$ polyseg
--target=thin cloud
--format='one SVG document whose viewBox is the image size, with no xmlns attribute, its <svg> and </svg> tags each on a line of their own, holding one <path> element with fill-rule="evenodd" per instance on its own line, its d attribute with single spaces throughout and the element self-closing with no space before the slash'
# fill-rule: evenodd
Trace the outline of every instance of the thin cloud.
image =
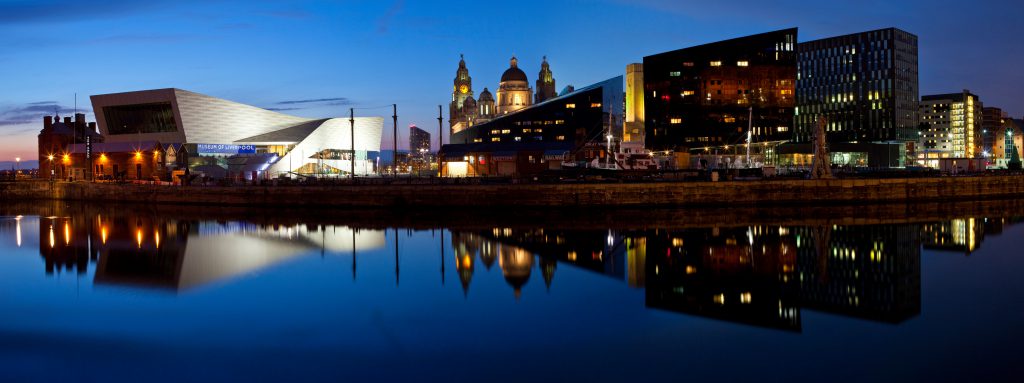
<svg viewBox="0 0 1024 383">
<path fill-rule="evenodd" d="M 377 29 L 378 33 L 386 33 L 389 29 L 392 22 L 396 15 L 400 13 L 404 8 L 405 4 L 405 0 L 396 0 L 392 5 L 377 21 L 378 27 Z"/>
<path fill-rule="evenodd" d="M 75 109 L 57 104 L 53 102 L 34 102 L 29 103 L 24 106 L 9 108 L 0 110 L 0 126 L 7 126 L 20 125 L 40 122 L 43 116 L 57 114 L 69 116 L 75 113 Z M 78 109 L 78 113 L 89 113 L 88 109 Z"/>
<path fill-rule="evenodd" d="M 6 1 L 0 2 L 0 24 L 62 23 L 72 20 L 79 21 L 90 19 L 113 18 L 121 17 L 168 5 L 178 5 L 182 1 L 158 0 L 141 1 L 131 0 L 108 0 L 100 2 L 89 2 L 78 0 L 40 0 L 36 1 Z"/>
<path fill-rule="evenodd" d="M 309 11 L 297 10 L 281 10 L 266 12 L 262 13 L 268 16 L 284 19 L 301 20 L 310 18 L 312 15 Z"/>
<path fill-rule="evenodd" d="M 318 103 L 331 103 L 328 105 L 348 105 L 352 103 L 349 99 L 342 97 L 337 97 L 335 98 L 307 99 L 301 100 L 290 100 L 278 102 L 277 105 L 296 105 Z"/>
<path fill-rule="evenodd" d="M 140 43 L 144 44 L 155 43 L 172 43 L 196 39 L 196 36 L 180 34 L 123 34 L 119 35 L 112 35 L 83 42 L 86 44 L 105 44 L 112 43 L 116 44 L 133 43 Z"/>
</svg>

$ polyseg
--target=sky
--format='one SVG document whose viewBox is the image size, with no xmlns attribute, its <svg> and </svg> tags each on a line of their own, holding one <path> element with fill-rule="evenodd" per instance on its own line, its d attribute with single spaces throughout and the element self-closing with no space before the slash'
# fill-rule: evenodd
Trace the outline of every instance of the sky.
<svg viewBox="0 0 1024 383">
<path fill-rule="evenodd" d="M 486 85 L 493 93 L 513 54 L 533 84 L 543 56 L 547 56 L 559 89 L 570 84 L 579 87 L 624 74 L 625 66 L 651 54 L 778 29 L 798 27 L 800 41 L 889 27 L 901 28 L 919 36 L 920 88 L 921 95 L 971 90 L 988 106 L 999 106 L 1018 119 L 1024 114 L 1024 41 L 1024 3 L 1019 0 L 931 1 L 849 0 L 819 1 L 560 0 L 503 2 L 384 0 L 367 1 L 163 0 L 0 0 L 0 141 L 0 161 L 36 157 L 36 137 L 46 114 L 72 115 L 76 107 L 94 121 L 88 95 L 173 87 L 310 118 L 347 116 L 351 106 L 359 116 L 391 116 L 390 104 L 398 104 L 400 150 L 408 145 L 408 125 L 415 124 L 430 131 L 437 146 L 437 107 L 442 104 L 447 132 L 447 107 L 460 54 L 464 53 L 477 95 Z M 383 149 L 391 147 L 391 118 L 386 118 Z"/>
</svg>

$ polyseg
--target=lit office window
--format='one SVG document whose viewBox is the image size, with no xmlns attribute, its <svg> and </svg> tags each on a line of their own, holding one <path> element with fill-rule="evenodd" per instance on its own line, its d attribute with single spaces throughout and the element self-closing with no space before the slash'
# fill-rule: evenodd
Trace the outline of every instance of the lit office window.
<svg viewBox="0 0 1024 383">
<path fill-rule="evenodd" d="M 723 64 L 722 63 L 721 61 L 711 61 L 710 64 L 710 66 L 715 67 L 719 67 Z"/>
</svg>

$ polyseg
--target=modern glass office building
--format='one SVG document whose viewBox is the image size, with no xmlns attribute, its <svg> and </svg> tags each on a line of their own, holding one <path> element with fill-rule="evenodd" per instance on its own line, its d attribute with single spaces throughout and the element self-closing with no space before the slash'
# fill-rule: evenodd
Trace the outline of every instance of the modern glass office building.
<svg viewBox="0 0 1024 383">
<path fill-rule="evenodd" d="M 581 167 L 593 159 L 605 156 L 609 138 L 614 143 L 621 141 L 623 116 L 623 76 L 618 76 L 601 82 L 468 128 L 453 134 L 449 145 L 442 148 L 443 174 L 453 176 L 498 175 L 521 175 L 548 169 L 560 168 L 564 161 L 580 163 Z"/>
<path fill-rule="evenodd" d="M 886 167 L 903 166 L 909 154 L 907 150 L 918 138 L 918 37 L 895 27 L 799 43 L 798 51 L 797 106 L 793 141 L 803 146 L 794 151 L 810 156 L 810 147 L 819 117 L 824 117 L 826 125 L 825 130 L 828 143 L 842 149 L 834 159 L 834 163 Z"/>
<path fill-rule="evenodd" d="M 791 137 L 795 102 L 797 29 L 793 28 L 744 37 L 648 56 L 643 59 L 645 123 L 646 146 L 653 150 L 695 151 L 703 152 L 711 148 L 724 148 L 746 143 L 748 138 L 754 143 L 785 140 Z"/>
</svg>

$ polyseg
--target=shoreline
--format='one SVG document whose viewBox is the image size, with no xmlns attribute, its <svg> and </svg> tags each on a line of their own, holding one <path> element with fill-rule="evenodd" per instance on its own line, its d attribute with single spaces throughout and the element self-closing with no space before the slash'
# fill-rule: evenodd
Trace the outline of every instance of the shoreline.
<svg viewBox="0 0 1024 383">
<path fill-rule="evenodd" d="M 616 207 L 598 209 L 569 207 L 561 208 L 519 208 L 446 209 L 432 208 L 388 209 L 313 208 L 309 207 L 286 208 L 120 203 L 85 203 L 72 201 L 40 200 L 0 204 L 0 216 L 34 215 L 44 217 L 89 216 L 94 215 L 111 216 L 126 215 L 155 216 L 192 221 L 211 220 L 242 221 L 265 225 L 339 225 L 371 229 L 399 227 L 420 230 L 441 228 L 471 230 L 500 228 L 523 229 L 613 229 L 628 230 L 755 226 L 794 226 L 902 224 L 925 223 L 968 218 L 1024 217 L 1024 198 L 974 201 L 897 203 L 858 205 L 806 206 L 795 210 L 792 206 L 740 206 L 726 207 L 650 208 Z"/>
<path fill-rule="evenodd" d="M 157 186 L 153 185 L 76 183 L 37 181 L 0 183 L 0 200 L 13 202 L 42 200 L 177 205 L 288 208 L 306 207 L 400 209 L 419 208 L 493 208 L 631 207 L 638 208 L 665 207 L 697 207 L 826 205 L 851 205 L 1011 199 L 1024 196 L 1024 175 L 919 178 L 686 182 L 604 183 L 568 184 L 451 185 L 447 184 L 407 185 L 269 186 Z"/>
</svg>

